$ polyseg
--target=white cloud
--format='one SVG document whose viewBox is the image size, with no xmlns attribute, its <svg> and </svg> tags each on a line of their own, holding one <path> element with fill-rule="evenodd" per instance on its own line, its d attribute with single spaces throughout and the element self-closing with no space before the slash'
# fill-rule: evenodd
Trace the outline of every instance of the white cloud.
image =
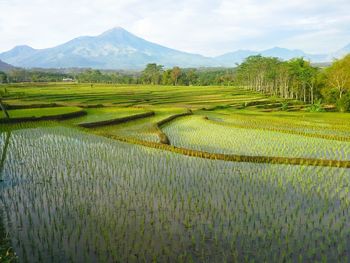
<svg viewBox="0 0 350 263">
<path fill-rule="evenodd" d="M 289 2 L 278 0 L 181 0 L 176 1 L 164 0 L 145 1 L 137 0 L 74 0 L 0 0 L 0 52 L 21 44 L 27 44 L 37 48 L 44 48 L 59 44 L 81 35 L 96 35 L 118 25 L 148 40 L 181 50 L 209 55 L 215 55 L 238 49 L 263 49 L 278 45 L 290 48 L 297 48 L 316 53 L 321 52 L 331 52 L 350 42 L 350 17 L 347 12 L 350 8 L 350 0 L 294 0 Z"/>
</svg>

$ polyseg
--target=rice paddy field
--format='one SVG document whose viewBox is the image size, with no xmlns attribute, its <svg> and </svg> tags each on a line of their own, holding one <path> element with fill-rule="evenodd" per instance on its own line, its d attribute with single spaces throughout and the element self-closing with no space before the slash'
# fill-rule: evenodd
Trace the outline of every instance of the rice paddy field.
<svg viewBox="0 0 350 263">
<path fill-rule="evenodd" d="M 53 116 L 77 112 L 81 110 L 79 107 L 51 107 L 47 108 L 43 107 L 45 108 L 36 108 L 20 109 L 8 110 L 8 114 L 13 118 L 19 118 L 36 117 L 38 118 L 46 116 Z M 5 115 L 3 111 L 1 111 L 0 119 L 4 119 Z"/>
<path fill-rule="evenodd" d="M 111 119 L 120 118 L 128 116 L 146 112 L 146 111 L 140 108 L 134 108 L 130 107 L 126 108 L 108 107 L 102 107 L 100 108 L 91 108 L 85 109 L 86 115 L 83 116 L 78 118 L 73 118 L 71 119 L 71 123 L 76 124 L 86 123 L 90 123 L 109 120 Z"/>
<path fill-rule="evenodd" d="M 171 138 L 171 142 L 176 146 L 217 153 L 230 153 L 242 155 L 253 155 L 291 157 L 309 157 L 322 159 L 343 160 L 350 160 L 350 141 L 343 141 L 331 140 L 315 137 L 311 137 L 290 133 L 284 133 L 275 131 L 254 129 L 224 125 L 220 122 L 211 122 L 205 119 L 201 116 L 191 116 L 176 121 L 165 128 L 164 132 Z"/>
<path fill-rule="evenodd" d="M 0 262 L 258 262 L 350 262 L 350 114 L 307 112 L 307 106 L 290 100 L 287 111 L 282 111 L 280 99 L 252 93 L 238 87 L 183 87 L 62 84 L 28 84 L 6 85 L 5 100 L 13 122 L 0 124 Z M 85 115 L 56 118 L 70 111 L 83 111 Z M 101 123 L 93 128 L 83 128 L 80 123 Z M 15 120 L 27 116 L 35 117 L 29 121 Z M 269 162 L 282 157 L 283 164 Z M 234 155 L 237 161 L 224 157 Z"/>
</svg>

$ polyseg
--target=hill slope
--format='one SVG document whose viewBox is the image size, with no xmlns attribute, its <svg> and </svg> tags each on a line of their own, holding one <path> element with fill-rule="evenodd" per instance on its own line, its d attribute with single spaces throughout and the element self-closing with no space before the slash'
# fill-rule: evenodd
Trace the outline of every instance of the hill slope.
<svg viewBox="0 0 350 263">
<path fill-rule="evenodd" d="M 93 37 L 89 36 L 79 37 L 61 45 L 51 48 L 38 50 L 25 46 L 19 46 L 7 52 L 0 54 L 0 58 L 16 66 L 31 67 L 54 68 L 77 67 L 88 67 L 106 69 L 138 69 L 142 68 L 148 63 L 156 62 L 166 66 L 172 66 L 177 65 L 185 67 L 195 67 L 213 65 L 210 59 L 200 55 L 187 53 L 168 48 L 154 43 L 149 42 L 130 33 L 122 28 L 118 27 L 105 32 L 100 35 Z"/>
<path fill-rule="evenodd" d="M 2 71 L 6 72 L 10 70 L 16 68 L 11 65 L 4 62 L 0 60 L 0 71 Z"/>
<path fill-rule="evenodd" d="M 28 46 L 18 46 L 6 52 L 0 54 L 0 59 L 15 66 L 30 68 L 88 68 L 111 69 L 143 69 L 147 63 L 156 63 L 164 65 L 166 67 L 178 66 L 183 67 L 214 67 L 218 66 L 229 67 L 233 67 L 237 63 L 241 63 L 247 56 L 260 54 L 264 56 L 271 56 L 286 60 L 297 57 L 303 57 L 314 62 L 330 62 L 335 57 L 340 57 L 349 52 L 350 52 L 350 45 L 332 54 L 308 54 L 300 50 L 293 50 L 276 47 L 262 51 L 242 50 L 231 52 L 212 58 L 196 54 L 188 53 L 176 50 L 150 42 L 136 36 L 120 27 L 116 27 L 97 36 L 85 36 L 76 38 L 70 41 L 52 48 L 40 49 L 34 49 Z"/>
<path fill-rule="evenodd" d="M 260 51 L 244 50 L 239 50 L 234 52 L 230 52 L 217 57 L 216 58 L 217 62 L 223 66 L 232 66 L 232 60 L 236 63 L 240 63 L 248 56 L 261 54 L 262 56 L 271 57 L 277 57 L 283 60 L 287 60 L 298 57 L 302 57 L 313 62 L 324 62 L 328 61 L 328 55 L 322 54 L 308 54 L 300 50 L 293 50 L 277 47 L 269 49 Z"/>
</svg>

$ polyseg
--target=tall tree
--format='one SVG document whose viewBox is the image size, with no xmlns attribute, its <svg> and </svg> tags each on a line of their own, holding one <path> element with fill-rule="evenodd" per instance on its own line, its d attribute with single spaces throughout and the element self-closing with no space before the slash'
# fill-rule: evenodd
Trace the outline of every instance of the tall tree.
<svg viewBox="0 0 350 263">
<path fill-rule="evenodd" d="M 310 96 L 310 103 L 313 104 L 314 104 L 315 100 L 315 93 L 317 88 L 319 87 L 321 78 L 317 68 L 313 67 L 310 65 L 309 65 L 306 70 L 307 82 L 308 88 L 309 86 Z"/>
<path fill-rule="evenodd" d="M 155 63 L 149 63 L 151 64 L 147 64 L 146 68 L 142 71 L 142 79 L 143 83 L 148 84 L 160 84 L 161 82 L 161 78 L 163 70 L 163 66 L 162 65 L 158 65 Z"/>
<path fill-rule="evenodd" d="M 164 71 L 162 75 L 162 84 L 165 85 L 172 85 L 172 78 L 171 74 L 172 70 L 170 69 L 168 69 Z"/>
<path fill-rule="evenodd" d="M 327 84 L 331 87 L 337 89 L 339 95 L 339 99 L 341 99 L 343 94 L 347 91 L 350 90 L 350 54 L 349 54 L 342 59 L 334 61 L 334 62 L 326 71 Z"/>
<path fill-rule="evenodd" d="M 0 83 L 7 83 L 7 77 L 6 73 L 2 72 L 1 70 L 0 73 Z"/>
<path fill-rule="evenodd" d="M 198 76 L 195 69 L 190 69 L 187 73 L 187 77 L 189 85 L 195 85 L 197 83 L 198 77 Z"/>
<path fill-rule="evenodd" d="M 307 102 L 311 100 L 311 95 L 312 97 L 314 91 L 312 90 L 312 96 L 309 90 L 310 88 L 314 89 L 315 85 L 313 78 L 314 78 L 317 73 L 315 68 L 311 66 L 310 62 L 305 60 L 303 59 L 305 58 L 297 58 L 290 60 L 289 64 L 291 76 L 295 94 L 297 99 L 301 99 L 305 102 Z"/>
<path fill-rule="evenodd" d="M 173 83 L 173 85 L 177 85 L 179 77 L 181 76 L 181 69 L 179 67 L 175 66 L 171 71 L 171 76 Z"/>
</svg>

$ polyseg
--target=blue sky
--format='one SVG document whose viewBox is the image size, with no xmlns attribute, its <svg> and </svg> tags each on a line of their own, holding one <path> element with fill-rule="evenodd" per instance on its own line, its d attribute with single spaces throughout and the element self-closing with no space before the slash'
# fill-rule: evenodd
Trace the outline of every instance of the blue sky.
<svg viewBox="0 0 350 263">
<path fill-rule="evenodd" d="M 35 48 L 42 48 L 51 47 L 82 35 L 97 35 L 115 26 L 120 26 L 133 33 L 150 41 L 181 50 L 211 56 L 239 49 L 249 49 L 260 50 L 277 46 L 295 49 L 301 49 L 310 53 L 330 53 L 350 43 L 350 0 L 292 0 L 288 1 L 272 0 L 176 0 L 155 0 L 151 1 L 135 0 L 0 0 L 0 52 L 10 49 L 16 45 L 27 44 Z"/>
</svg>

